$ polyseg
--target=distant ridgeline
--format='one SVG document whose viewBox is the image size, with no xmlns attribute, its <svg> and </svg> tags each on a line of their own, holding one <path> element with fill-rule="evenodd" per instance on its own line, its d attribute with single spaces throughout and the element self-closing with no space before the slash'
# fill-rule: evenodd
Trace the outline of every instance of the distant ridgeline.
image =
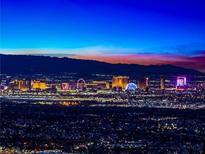
<svg viewBox="0 0 205 154">
<path fill-rule="evenodd" d="M 17 74 L 33 75 L 34 74 L 55 74 L 72 73 L 76 73 L 83 76 L 94 74 L 98 74 L 119 75 L 137 76 L 150 75 L 176 75 L 180 74 L 189 75 L 198 75 L 203 74 L 195 70 L 191 69 L 187 69 L 170 65 L 156 65 L 146 66 L 134 64 L 113 64 L 91 60 L 82 60 L 67 58 L 61 58 L 44 56 L 22 55 L 6 55 L 0 54 L 0 68 L 1 74 L 8 74 L 12 75 Z"/>
</svg>

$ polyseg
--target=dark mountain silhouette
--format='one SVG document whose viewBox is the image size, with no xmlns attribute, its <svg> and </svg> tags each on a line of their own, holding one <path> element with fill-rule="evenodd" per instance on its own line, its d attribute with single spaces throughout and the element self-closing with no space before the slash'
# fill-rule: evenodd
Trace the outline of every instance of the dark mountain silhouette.
<svg viewBox="0 0 205 154">
<path fill-rule="evenodd" d="M 82 60 L 67 58 L 61 58 L 44 56 L 22 55 L 8 55 L 0 54 L 1 74 L 23 74 L 27 75 L 36 74 L 51 74 L 72 73 L 76 73 L 82 75 L 88 75 L 97 73 L 99 74 L 122 75 L 131 75 L 129 76 L 136 75 L 177 75 L 181 74 L 188 75 L 197 75 L 202 74 L 195 70 L 178 67 L 170 65 L 156 65 L 146 66 L 134 64 L 112 64 L 108 63 L 89 60 Z"/>
</svg>

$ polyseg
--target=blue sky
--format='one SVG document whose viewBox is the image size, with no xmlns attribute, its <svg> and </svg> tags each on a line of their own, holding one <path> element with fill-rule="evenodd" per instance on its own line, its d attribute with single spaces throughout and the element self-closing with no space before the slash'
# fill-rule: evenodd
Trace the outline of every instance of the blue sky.
<svg viewBox="0 0 205 154">
<path fill-rule="evenodd" d="M 187 56 L 198 56 L 204 53 L 205 45 L 205 1 L 201 0 L 150 0 L 145 0 L 141 1 L 135 0 L 1 0 L 1 53 L 34 53 L 45 52 L 45 54 L 74 54 L 83 55 L 88 53 L 95 56 L 95 54 L 107 55 L 124 54 L 149 54 L 153 55 L 157 54 Z"/>
</svg>

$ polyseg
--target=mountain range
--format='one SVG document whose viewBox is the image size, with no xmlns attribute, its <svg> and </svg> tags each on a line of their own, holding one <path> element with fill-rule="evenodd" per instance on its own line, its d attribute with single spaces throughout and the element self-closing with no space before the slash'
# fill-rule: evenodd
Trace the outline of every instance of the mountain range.
<svg viewBox="0 0 205 154">
<path fill-rule="evenodd" d="M 55 74 L 72 73 L 76 73 L 82 75 L 100 74 L 119 75 L 127 75 L 131 76 L 136 75 L 189 75 L 198 75 L 202 74 L 202 73 L 192 69 L 187 69 L 171 65 L 151 65 L 147 66 L 135 64 L 113 64 L 102 62 L 91 60 L 83 60 L 75 59 L 64 57 L 62 58 L 45 56 L 25 55 L 8 55 L 0 54 L 0 68 L 1 74 L 23 74 L 27 75 L 38 74 Z"/>
</svg>

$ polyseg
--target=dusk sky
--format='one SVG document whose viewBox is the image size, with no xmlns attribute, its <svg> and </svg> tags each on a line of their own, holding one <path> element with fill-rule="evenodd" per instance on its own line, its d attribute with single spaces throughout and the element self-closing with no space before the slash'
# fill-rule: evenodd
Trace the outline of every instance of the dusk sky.
<svg viewBox="0 0 205 154">
<path fill-rule="evenodd" d="M 9 54 L 33 54 L 52 55 L 61 57 L 65 56 L 73 58 L 86 59 L 90 59 L 114 63 L 131 63 L 147 65 L 154 64 L 171 64 L 188 68 L 193 68 L 205 72 L 205 0 L 1 0 L 1 28 L 0 53 Z"/>
</svg>

